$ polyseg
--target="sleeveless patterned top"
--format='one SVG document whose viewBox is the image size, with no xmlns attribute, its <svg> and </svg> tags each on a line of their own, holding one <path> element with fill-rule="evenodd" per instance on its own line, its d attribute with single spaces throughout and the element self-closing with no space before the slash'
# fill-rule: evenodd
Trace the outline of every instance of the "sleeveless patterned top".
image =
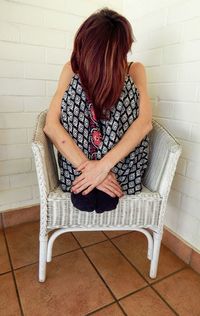
<svg viewBox="0 0 200 316">
<path fill-rule="evenodd" d="M 130 75 L 126 76 L 123 88 L 120 97 L 115 105 L 111 108 L 109 120 L 101 119 L 97 121 L 93 104 L 87 97 L 82 87 L 79 75 L 74 74 L 67 90 L 66 90 L 62 99 L 60 122 L 81 149 L 89 159 L 101 159 L 121 138 L 126 131 L 137 117 L 139 113 L 139 92 Z M 123 192 L 127 194 L 135 194 L 141 192 L 142 188 L 142 178 L 147 167 L 149 150 L 149 137 L 147 134 L 136 147 L 123 159 L 118 162 L 111 170 L 114 172 Z M 59 180 L 62 191 L 66 192 L 70 192 L 72 183 L 77 176 L 81 174 L 81 171 L 76 171 L 74 166 L 58 151 L 58 163 L 60 170 L 60 178 Z"/>
</svg>

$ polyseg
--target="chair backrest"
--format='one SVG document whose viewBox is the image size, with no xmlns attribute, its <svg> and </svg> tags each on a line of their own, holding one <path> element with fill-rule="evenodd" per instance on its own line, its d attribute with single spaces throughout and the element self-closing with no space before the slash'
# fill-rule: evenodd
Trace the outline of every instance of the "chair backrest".
<svg viewBox="0 0 200 316">
<path fill-rule="evenodd" d="M 46 110 L 42 111 L 37 117 L 36 125 L 35 128 L 32 140 L 32 149 L 34 153 L 35 157 L 36 166 L 38 177 L 40 172 L 44 172 L 44 177 L 43 181 L 46 183 L 40 183 L 40 178 L 39 181 L 39 186 L 46 185 L 46 190 L 49 192 L 58 186 L 59 182 L 58 175 L 58 171 L 53 145 L 51 141 L 48 136 L 44 133 L 43 129 L 45 125 L 46 117 L 48 110 L 47 108 Z"/>
<path fill-rule="evenodd" d="M 182 150 L 181 146 L 174 136 L 165 128 L 154 119 L 152 121 L 153 125 L 153 129 L 149 132 L 150 142 L 150 149 L 148 162 L 148 166 L 145 172 L 143 179 L 143 183 L 146 187 L 152 191 L 158 191 L 162 196 L 167 198 L 174 175 L 177 163 Z"/>
</svg>

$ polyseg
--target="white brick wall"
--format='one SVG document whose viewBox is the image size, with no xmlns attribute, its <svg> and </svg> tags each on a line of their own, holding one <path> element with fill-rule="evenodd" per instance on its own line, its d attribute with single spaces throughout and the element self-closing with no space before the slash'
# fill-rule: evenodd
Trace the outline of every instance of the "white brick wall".
<svg viewBox="0 0 200 316">
<path fill-rule="evenodd" d="M 39 194 L 35 169 L 35 164 L 31 147 L 31 141 L 36 118 L 39 112 L 48 107 L 56 87 L 58 78 L 64 63 L 69 60 L 73 44 L 73 39 L 79 25 L 95 10 L 105 6 L 121 11 L 122 7 L 122 0 L 77 0 L 71 1 L 59 0 L 55 1 L 47 0 L 0 0 L 0 191 L 0 212 L 20 207 L 32 205 L 39 203 Z"/>
<path fill-rule="evenodd" d="M 182 145 L 183 151 L 179 161 L 169 197 L 165 223 L 170 229 L 180 236 L 194 248 L 200 251 L 200 52 L 200 2 L 197 0 L 150 0 L 152 1 L 145 0 L 140 2 L 132 0 L 124 0 L 123 5 L 123 14 L 132 22 L 133 31 L 137 41 L 132 47 L 132 54 L 129 60 L 142 61 L 146 67 L 148 80 L 149 94 L 151 98 L 153 107 L 153 116 L 162 124 L 171 130 Z"/>
</svg>

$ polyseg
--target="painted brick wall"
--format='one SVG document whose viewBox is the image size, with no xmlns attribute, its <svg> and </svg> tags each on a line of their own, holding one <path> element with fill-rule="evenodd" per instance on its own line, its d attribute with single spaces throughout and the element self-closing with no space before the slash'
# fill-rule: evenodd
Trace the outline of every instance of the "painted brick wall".
<svg viewBox="0 0 200 316">
<path fill-rule="evenodd" d="M 54 1 L 46 0 L 18 0 L 12 1 L 1 0 L 0 3 L 0 211 L 4 211 L 39 203 L 39 194 L 35 169 L 35 165 L 31 148 L 31 141 L 36 118 L 39 112 L 49 107 L 50 100 L 56 88 L 58 78 L 64 63 L 69 60 L 73 44 L 73 39 L 76 31 L 79 26 L 92 12 L 106 5 L 120 11 L 122 7 L 122 0 L 113 1 L 109 0 L 102 1 L 78 0 L 69 1 L 61 0 Z"/>
<path fill-rule="evenodd" d="M 142 62 L 146 66 L 149 94 L 152 101 L 154 118 L 170 130 L 180 142 L 183 148 L 183 152 L 179 161 L 169 197 L 165 225 L 200 252 L 200 2 L 197 0 L 171 0 L 169 1 L 149 0 L 138 1 L 124 0 L 123 5 L 123 13 L 128 18 L 132 25 L 137 41 L 132 47 L 132 54 L 129 59 Z"/>
</svg>

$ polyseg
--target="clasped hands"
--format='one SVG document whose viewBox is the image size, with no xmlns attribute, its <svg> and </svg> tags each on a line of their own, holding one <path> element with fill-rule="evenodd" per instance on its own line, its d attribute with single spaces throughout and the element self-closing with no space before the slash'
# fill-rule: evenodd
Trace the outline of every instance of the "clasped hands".
<svg viewBox="0 0 200 316">
<path fill-rule="evenodd" d="M 71 188 L 71 192 L 77 193 L 82 192 L 83 195 L 87 194 L 95 188 L 95 187 L 103 191 L 113 197 L 117 196 L 120 197 L 124 195 L 124 194 L 120 186 L 120 185 L 116 179 L 115 175 L 105 164 L 105 163 L 100 160 L 87 160 L 83 162 L 76 168 L 77 171 L 81 171 L 82 173 L 74 180 Z"/>
</svg>

